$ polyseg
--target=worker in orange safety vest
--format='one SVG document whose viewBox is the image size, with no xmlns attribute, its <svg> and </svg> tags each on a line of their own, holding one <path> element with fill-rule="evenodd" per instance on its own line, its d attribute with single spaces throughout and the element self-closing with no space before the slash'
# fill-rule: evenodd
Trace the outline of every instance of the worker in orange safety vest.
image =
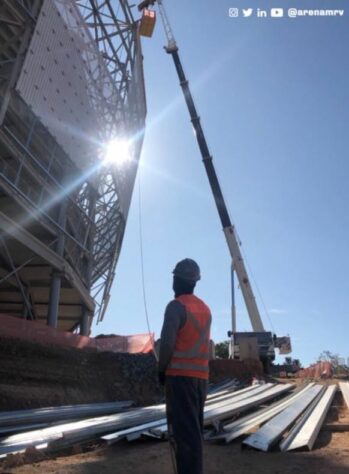
<svg viewBox="0 0 349 474">
<path fill-rule="evenodd" d="M 178 263 L 173 272 L 173 289 L 176 297 L 166 307 L 160 342 L 159 365 L 159 382 L 165 385 L 166 405 L 169 439 L 173 443 L 178 474 L 203 474 L 203 413 L 207 390 L 209 369 L 211 312 L 207 305 L 193 293 L 195 285 L 200 278 L 200 268 L 194 260 L 187 258 Z"/>
</svg>

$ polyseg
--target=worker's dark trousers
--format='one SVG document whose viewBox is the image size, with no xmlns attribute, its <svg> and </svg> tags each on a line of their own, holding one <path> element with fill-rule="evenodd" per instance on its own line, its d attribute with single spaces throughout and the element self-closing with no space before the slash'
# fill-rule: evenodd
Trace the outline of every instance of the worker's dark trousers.
<svg viewBox="0 0 349 474">
<path fill-rule="evenodd" d="M 207 391 L 207 381 L 197 378 L 178 376 L 167 376 L 165 385 L 166 391 L 166 398 L 167 418 L 169 430 L 169 436 L 173 435 L 175 449 L 178 474 L 203 474 L 203 412 Z"/>
</svg>

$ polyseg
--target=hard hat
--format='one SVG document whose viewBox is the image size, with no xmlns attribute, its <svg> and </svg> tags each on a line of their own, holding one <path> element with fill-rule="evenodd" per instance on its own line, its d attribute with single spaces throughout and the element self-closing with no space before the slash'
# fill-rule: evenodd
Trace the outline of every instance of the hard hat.
<svg viewBox="0 0 349 474">
<path fill-rule="evenodd" d="M 177 263 L 177 264 L 173 271 L 174 276 L 176 276 L 184 280 L 189 282 L 194 283 L 201 279 L 200 269 L 197 263 L 193 259 L 187 258 Z"/>
</svg>

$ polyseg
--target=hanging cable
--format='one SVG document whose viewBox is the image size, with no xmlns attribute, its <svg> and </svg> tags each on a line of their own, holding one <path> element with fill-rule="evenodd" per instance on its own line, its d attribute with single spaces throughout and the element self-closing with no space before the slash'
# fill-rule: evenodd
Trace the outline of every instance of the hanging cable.
<svg viewBox="0 0 349 474">
<path fill-rule="evenodd" d="M 247 267 L 248 267 L 249 273 L 251 275 L 253 282 L 258 294 L 260 299 L 266 315 L 269 321 L 273 333 L 276 333 L 273 323 L 268 311 L 260 290 L 257 283 L 256 279 L 253 274 L 252 269 L 247 259 L 246 254 L 242 246 L 241 240 L 239 236 L 236 231 L 236 233 L 241 251 L 242 254 Z"/>
<path fill-rule="evenodd" d="M 139 164 L 138 173 L 138 194 L 139 200 L 138 204 L 139 216 L 139 239 L 140 249 L 141 271 L 142 289 L 143 297 L 143 301 L 147 327 L 149 336 L 152 342 L 152 350 L 154 354 L 156 360 L 158 361 L 158 356 L 155 350 L 155 343 L 150 326 L 150 322 L 149 318 L 146 293 L 145 286 L 144 258 L 143 253 L 143 243 L 142 220 L 142 216 L 141 193 L 141 167 Z"/>
</svg>

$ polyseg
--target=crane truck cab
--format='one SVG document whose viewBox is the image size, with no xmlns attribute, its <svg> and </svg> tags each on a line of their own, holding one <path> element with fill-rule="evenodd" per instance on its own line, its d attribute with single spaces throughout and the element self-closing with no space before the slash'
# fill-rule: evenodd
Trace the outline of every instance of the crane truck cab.
<svg viewBox="0 0 349 474">
<path fill-rule="evenodd" d="M 231 339 L 231 357 L 238 360 L 255 359 L 259 360 L 262 362 L 265 372 L 268 372 L 270 364 L 275 360 L 275 348 L 279 349 L 279 354 L 289 354 L 291 351 L 291 342 L 289 337 L 278 337 L 271 332 L 266 331 L 260 332 L 236 332 L 228 331 L 228 335 Z"/>
</svg>

